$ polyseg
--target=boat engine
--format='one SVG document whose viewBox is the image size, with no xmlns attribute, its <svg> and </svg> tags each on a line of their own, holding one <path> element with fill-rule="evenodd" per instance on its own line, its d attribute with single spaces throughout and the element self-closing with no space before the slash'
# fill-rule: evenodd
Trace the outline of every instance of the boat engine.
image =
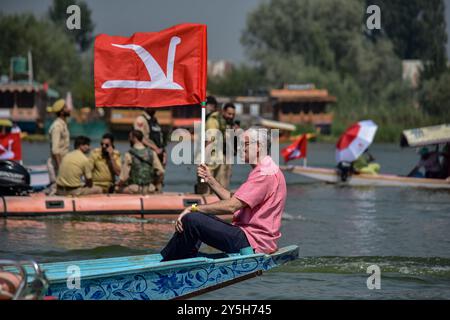
<svg viewBox="0 0 450 320">
<path fill-rule="evenodd" d="M 31 189 L 30 184 L 30 175 L 27 169 L 18 163 L 13 161 L 7 160 L 0 160 L 0 196 L 11 195 L 25 195 L 29 193 Z"/>
<path fill-rule="evenodd" d="M 353 173 L 353 167 L 351 163 L 350 162 L 342 161 L 337 165 L 337 176 L 340 178 L 341 182 L 346 182 L 348 179 Z"/>
</svg>

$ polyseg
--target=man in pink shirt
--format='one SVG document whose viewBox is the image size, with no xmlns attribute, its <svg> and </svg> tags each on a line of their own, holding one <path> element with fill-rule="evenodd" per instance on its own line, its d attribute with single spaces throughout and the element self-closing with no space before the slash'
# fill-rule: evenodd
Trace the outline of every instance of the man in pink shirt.
<svg viewBox="0 0 450 320">
<path fill-rule="evenodd" d="M 284 176 L 279 168 L 270 157 L 263 150 L 262 146 L 266 147 L 269 143 L 267 133 L 263 134 L 255 129 L 249 129 L 243 134 L 245 163 L 251 164 L 252 168 L 247 180 L 234 194 L 224 188 L 214 179 L 206 166 L 201 164 L 198 168 L 198 175 L 205 181 L 221 200 L 215 203 L 188 207 L 179 215 L 175 225 L 176 232 L 161 253 L 164 261 L 189 258 L 196 256 L 202 242 L 227 253 L 236 253 L 244 249 L 251 248 L 258 253 L 271 253 L 277 250 L 277 240 L 281 235 L 280 230 L 282 214 L 285 206 L 287 191 Z M 230 224 L 216 217 L 219 214 L 233 214 L 233 222 Z"/>
</svg>

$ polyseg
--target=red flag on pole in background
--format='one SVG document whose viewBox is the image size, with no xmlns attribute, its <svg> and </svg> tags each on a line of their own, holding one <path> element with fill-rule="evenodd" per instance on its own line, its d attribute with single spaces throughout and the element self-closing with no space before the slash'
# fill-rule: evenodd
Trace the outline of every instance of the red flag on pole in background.
<svg viewBox="0 0 450 320">
<path fill-rule="evenodd" d="M 103 34 L 97 36 L 95 42 L 94 64 L 95 98 L 97 107 L 156 107 L 199 104 L 206 100 L 207 62 L 207 42 L 206 25 L 198 24 L 180 24 L 159 32 L 145 32 L 135 33 L 130 38 Z"/>
<path fill-rule="evenodd" d="M 12 133 L 8 134 L 0 134 L 0 160 L 13 160 L 18 161 L 22 160 L 22 153 L 20 133 Z"/>
<path fill-rule="evenodd" d="M 291 160 L 303 158 L 306 158 L 307 152 L 307 135 L 303 134 L 295 141 L 290 145 L 282 149 L 281 153 L 284 158 L 284 161 L 287 162 Z"/>
</svg>

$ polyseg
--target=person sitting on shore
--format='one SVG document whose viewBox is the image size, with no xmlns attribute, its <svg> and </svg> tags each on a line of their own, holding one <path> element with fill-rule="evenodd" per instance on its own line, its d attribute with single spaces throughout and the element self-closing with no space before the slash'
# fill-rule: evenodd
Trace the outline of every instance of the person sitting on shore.
<svg viewBox="0 0 450 320">
<path fill-rule="evenodd" d="M 380 166 L 378 163 L 374 162 L 375 158 L 369 153 L 368 149 L 366 149 L 363 154 L 354 161 L 352 163 L 353 172 L 357 174 L 371 174 L 375 175 L 379 173 L 380 171 Z"/>
<path fill-rule="evenodd" d="M 189 258 L 195 257 L 202 242 L 210 246 L 227 253 L 254 252 L 271 254 L 278 249 L 277 240 L 281 237 L 280 228 L 282 215 L 285 205 L 287 190 L 284 176 L 280 169 L 266 153 L 262 151 L 264 146 L 270 145 L 266 134 L 258 134 L 257 129 L 249 129 L 243 134 L 244 144 L 244 157 L 245 163 L 249 163 L 253 168 L 247 179 L 234 194 L 227 190 L 217 182 L 206 165 L 202 164 L 198 168 L 198 176 L 203 179 L 221 200 L 214 203 L 188 207 L 179 215 L 175 225 L 176 232 L 161 253 L 164 261 Z M 231 224 L 224 221 L 214 215 L 233 214 L 233 220 Z"/>
<path fill-rule="evenodd" d="M 124 155 L 124 159 L 121 170 L 119 181 L 117 184 L 117 191 L 121 193 L 134 194 L 141 194 L 156 193 L 156 188 L 152 183 L 155 179 L 155 175 L 160 176 L 164 174 L 164 169 L 159 161 L 155 152 L 143 144 L 143 133 L 139 130 L 132 130 L 129 134 L 130 150 Z"/>
<path fill-rule="evenodd" d="M 440 153 L 438 151 L 430 152 L 427 147 L 423 147 L 418 151 L 421 157 L 418 163 L 411 171 L 408 175 L 408 177 L 422 177 L 434 179 L 440 179 L 442 170 L 439 158 Z M 419 171 L 423 166 L 425 173 L 424 175 Z"/>
<path fill-rule="evenodd" d="M 75 138 L 74 146 L 74 150 L 66 154 L 62 160 L 56 181 L 57 186 L 56 191 L 56 195 L 70 195 L 75 196 L 93 194 L 98 194 L 102 193 L 102 188 L 93 185 L 92 180 L 92 169 L 89 160 L 86 155 L 90 149 L 90 138 L 83 136 L 79 136 Z"/>
<path fill-rule="evenodd" d="M 116 176 L 119 176 L 121 171 L 121 156 L 119 151 L 114 148 L 114 135 L 107 133 L 103 135 L 101 142 L 101 147 L 94 149 L 91 153 L 89 158 L 92 169 L 92 178 L 94 186 L 102 187 L 103 193 L 113 193 L 114 189 Z"/>
</svg>

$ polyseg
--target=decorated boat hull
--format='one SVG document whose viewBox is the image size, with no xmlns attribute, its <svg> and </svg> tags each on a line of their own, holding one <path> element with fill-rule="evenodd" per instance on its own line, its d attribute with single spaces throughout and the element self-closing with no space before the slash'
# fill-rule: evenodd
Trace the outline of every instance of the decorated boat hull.
<svg viewBox="0 0 450 320">
<path fill-rule="evenodd" d="M 234 254 L 230 255 L 224 254 L 205 256 L 189 259 L 161 262 L 160 254 L 114 258 L 41 264 L 40 266 L 45 273 L 49 283 L 47 294 L 61 300 L 154 300 L 187 298 L 220 288 L 253 277 L 271 269 L 298 258 L 298 246 L 287 246 L 270 255 L 262 254 L 254 254 L 246 255 Z"/>
</svg>

